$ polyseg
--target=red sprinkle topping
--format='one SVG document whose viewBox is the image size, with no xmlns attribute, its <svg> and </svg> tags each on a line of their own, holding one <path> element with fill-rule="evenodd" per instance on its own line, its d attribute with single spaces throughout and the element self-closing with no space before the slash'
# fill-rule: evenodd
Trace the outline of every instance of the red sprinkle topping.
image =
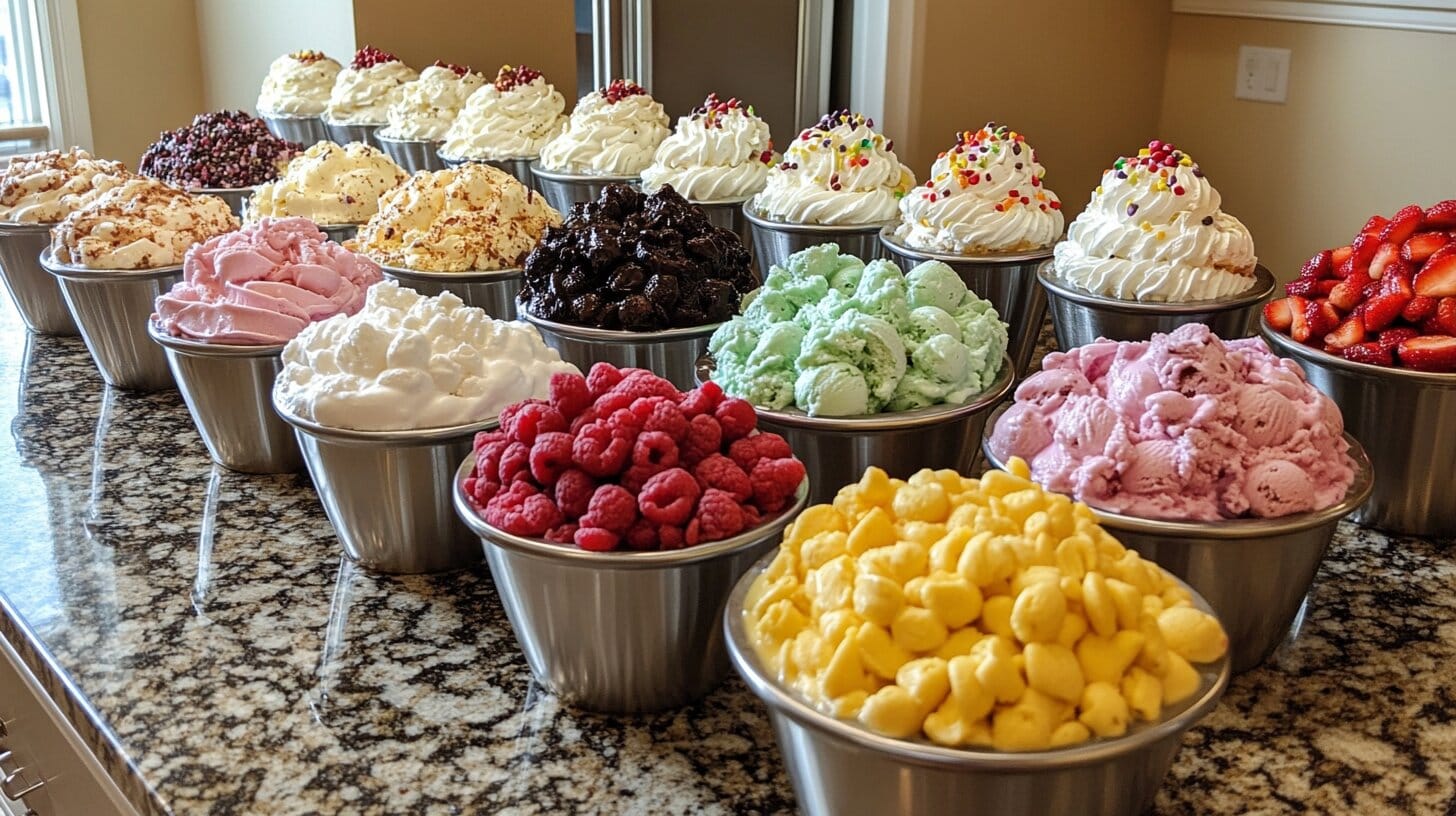
<svg viewBox="0 0 1456 816">
<path fill-rule="evenodd" d="M 436 60 L 431 66 L 449 69 L 459 77 L 463 77 L 470 72 L 469 67 L 443 61 L 444 60 Z"/>
<path fill-rule="evenodd" d="M 525 65 L 514 67 L 504 64 L 499 70 L 493 84 L 498 91 L 503 92 L 509 91 L 518 86 L 526 85 L 543 75 L 540 72 Z"/>
<path fill-rule="evenodd" d="M 395 55 L 381 50 L 370 45 L 366 45 L 355 54 L 351 63 L 351 69 L 360 70 L 391 62 L 399 61 Z"/>
<path fill-rule="evenodd" d="M 614 104 L 629 97 L 639 95 L 647 95 L 647 91 L 636 83 L 630 80 L 623 80 L 619 79 L 614 81 L 601 92 L 609 104 Z"/>
</svg>

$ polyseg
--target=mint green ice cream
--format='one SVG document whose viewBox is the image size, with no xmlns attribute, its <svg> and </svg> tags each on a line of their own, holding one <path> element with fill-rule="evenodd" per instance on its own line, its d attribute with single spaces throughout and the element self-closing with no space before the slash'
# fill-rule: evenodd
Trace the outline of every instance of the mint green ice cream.
<svg viewBox="0 0 1456 816">
<path fill-rule="evenodd" d="M 745 297 L 740 314 L 718 328 L 708 344 L 717 366 L 713 379 L 728 393 L 768 409 L 796 407 L 813 416 L 850 416 L 915 409 L 943 403 L 960 404 L 989 386 L 999 373 L 1007 343 L 1007 326 L 989 303 L 970 292 L 951 268 L 937 261 L 924 262 L 905 274 L 891 261 L 878 260 L 868 263 L 839 253 L 837 244 L 827 243 L 794 254 L 781 266 L 772 266 L 761 287 Z"/>
</svg>

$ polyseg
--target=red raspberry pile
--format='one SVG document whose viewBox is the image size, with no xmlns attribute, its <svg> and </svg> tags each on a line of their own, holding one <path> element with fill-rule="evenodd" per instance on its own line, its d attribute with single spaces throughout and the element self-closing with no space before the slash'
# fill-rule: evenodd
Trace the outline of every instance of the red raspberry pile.
<svg viewBox="0 0 1456 816">
<path fill-rule="evenodd" d="M 303 145 L 275 137 L 263 121 L 241 111 L 233 110 L 198 114 L 189 126 L 163 132 L 143 155 L 139 167 L 141 173 L 185 189 L 248 187 L 275 180 L 290 158 L 303 150 Z"/>
<path fill-rule="evenodd" d="M 361 70 L 390 62 L 399 61 L 396 56 L 369 45 L 367 45 L 357 51 L 352 60 L 350 67 L 356 70 Z"/>
<path fill-rule="evenodd" d="M 573 544 L 588 550 L 669 550 L 732 537 L 787 508 L 807 472 L 780 435 L 756 431 L 756 412 L 747 401 L 726 396 L 714 382 L 685 393 L 649 371 L 596 363 L 586 377 L 563 373 L 552 375 L 548 400 L 527 400 L 505 408 L 499 429 L 479 434 L 474 441 L 475 465 L 463 486 L 484 521 L 511 534 Z"/>
<path fill-rule="evenodd" d="M 518 86 L 529 84 L 537 78 L 542 76 L 539 71 L 524 65 L 514 68 L 508 65 L 504 65 L 500 69 L 494 81 L 495 88 L 500 92 L 506 92 Z"/>
<path fill-rule="evenodd" d="M 614 104 L 628 97 L 648 94 L 645 89 L 633 81 L 617 79 L 612 81 L 602 92 L 608 104 Z"/>
</svg>

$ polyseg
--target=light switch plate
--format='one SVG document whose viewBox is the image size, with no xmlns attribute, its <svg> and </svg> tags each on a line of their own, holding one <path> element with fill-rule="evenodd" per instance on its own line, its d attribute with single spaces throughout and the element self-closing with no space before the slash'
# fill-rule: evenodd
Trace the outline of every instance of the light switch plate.
<svg viewBox="0 0 1456 816">
<path fill-rule="evenodd" d="M 1261 47 L 1244 45 L 1239 49 L 1236 77 L 1235 98 L 1264 102 L 1283 103 L 1287 101 L 1288 83 L 1291 55 L 1290 49 Z"/>
</svg>

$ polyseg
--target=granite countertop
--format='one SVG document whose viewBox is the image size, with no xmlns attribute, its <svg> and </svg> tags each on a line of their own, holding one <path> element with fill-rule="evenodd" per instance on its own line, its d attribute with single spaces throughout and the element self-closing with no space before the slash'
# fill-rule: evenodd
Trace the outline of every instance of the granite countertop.
<svg viewBox="0 0 1456 816">
<path fill-rule="evenodd" d="M 245 476 L 212 467 L 177 392 L 137 395 L 105 390 L 80 340 L 26 337 L 10 307 L 0 308 L 0 389 L 18 395 L 8 406 L 14 444 L 0 447 L 0 474 L 8 507 L 0 543 L 0 629 L 48 687 L 142 813 L 337 812 L 759 814 L 792 813 L 793 797 L 764 709 L 735 678 L 693 708 L 623 720 L 565 709 L 531 681 L 484 567 L 445 576 L 393 578 L 365 574 L 344 560 L 315 496 L 303 476 Z M 1235 679 L 1215 713 L 1190 733 L 1153 810 L 1158 814 L 1401 813 L 1456 814 L 1456 552 L 1448 542 L 1393 537 L 1342 523 L 1310 598 L 1301 632 L 1265 667 Z"/>
</svg>

